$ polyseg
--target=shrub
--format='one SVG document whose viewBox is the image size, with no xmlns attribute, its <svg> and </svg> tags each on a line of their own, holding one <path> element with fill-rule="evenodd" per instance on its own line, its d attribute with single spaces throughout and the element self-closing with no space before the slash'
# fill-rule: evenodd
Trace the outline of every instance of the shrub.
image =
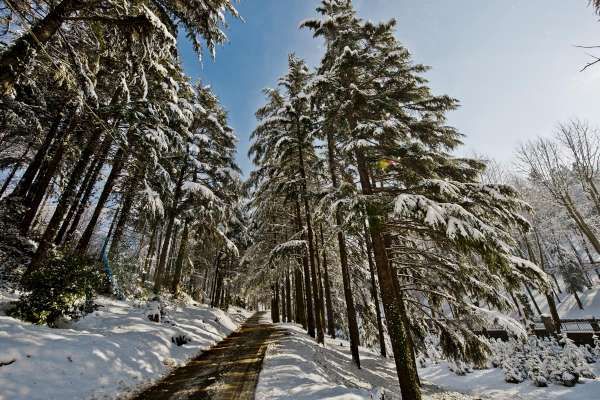
<svg viewBox="0 0 600 400">
<path fill-rule="evenodd" d="M 43 264 L 34 270 L 25 274 L 20 283 L 22 294 L 11 314 L 21 319 L 38 324 L 47 324 L 54 327 L 60 317 L 68 317 L 75 320 L 95 309 L 93 302 L 94 295 L 106 285 L 106 279 L 99 266 L 90 259 L 82 257 L 57 255 L 50 258 Z"/>
</svg>

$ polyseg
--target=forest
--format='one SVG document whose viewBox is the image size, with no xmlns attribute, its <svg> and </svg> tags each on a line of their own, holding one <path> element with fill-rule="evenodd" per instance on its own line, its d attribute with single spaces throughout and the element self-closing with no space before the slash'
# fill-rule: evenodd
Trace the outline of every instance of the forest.
<svg viewBox="0 0 600 400">
<path fill-rule="evenodd" d="M 234 0 L 2 0 L 0 12 L 0 399 L 165 399 L 174 398 L 265 399 L 595 399 L 600 391 L 600 214 L 600 126 L 577 116 L 556 123 L 554 132 L 520 141 L 511 164 L 461 151 L 466 135 L 450 124 L 447 117 L 461 106 L 460 99 L 432 90 L 427 75 L 431 67 L 415 62 L 394 19 L 374 22 L 361 16 L 352 0 L 315 0 L 313 15 L 296 15 L 300 30 L 308 33 L 321 51 L 316 66 L 291 49 L 274 87 L 264 89 L 253 132 L 235 132 L 228 111 L 208 80 L 192 78 L 182 63 L 182 41 L 191 47 L 200 60 L 217 63 L 231 23 L 246 19 Z M 600 1 L 582 1 L 592 17 L 600 15 Z M 581 74 L 600 68 L 594 55 Z M 240 135 L 250 135 L 248 151 L 240 147 Z M 238 156 L 249 158 L 252 168 L 245 172 Z"/>
</svg>

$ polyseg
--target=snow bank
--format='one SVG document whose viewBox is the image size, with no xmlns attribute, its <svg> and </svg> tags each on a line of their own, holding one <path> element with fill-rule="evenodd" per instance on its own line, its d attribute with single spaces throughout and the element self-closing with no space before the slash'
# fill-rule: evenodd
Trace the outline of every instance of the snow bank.
<svg viewBox="0 0 600 400">
<path fill-rule="evenodd" d="M 325 347 L 317 345 L 314 339 L 308 336 L 301 327 L 291 324 L 278 324 L 287 331 L 276 343 L 272 344 L 266 355 L 256 392 L 256 400 L 314 400 L 321 399 L 354 400 L 368 400 L 381 398 L 382 393 L 386 400 L 396 400 L 400 398 L 395 367 L 392 359 L 383 359 L 368 349 L 360 348 L 362 369 L 356 368 L 352 363 L 348 341 L 327 338 Z M 469 400 L 470 397 L 462 394 L 442 392 L 439 388 L 426 384 L 424 389 L 427 399 L 446 400 Z"/>
<path fill-rule="evenodd" d="M 54 329 L 29 324 L 0 314 L 0 365 L 13 361 L 8 365 L 0 366 L 0 400 L 71 399 L 112 399 L 154 382 L 169 372 L 173 367 L 185 364 L 187 360 L 221 340 L 238 327 L 248 314 L 241 309 L 229 309 L 230 313 L 200 305 L 170 306 L 162 323 L 151 322 L 147 317 L 147 306 L 99 298 L 100 309 L 65 329 Z M 192 340 L 187 344 L 178 347 L 171 339 L 179 335 L 183 335 Z M 2 295 L 0 301 L 5 301 L 10 297 Z"/>
<path fill-rule="evenodd" d="M 459 376 L 450 371 L 448 364 L 446 362 L 418 370 L 421 378 L 448 389 L 467 392 L 473 395 L 481 396 L 486 399 L 493 400 L 590 400 L 600 398 L 600 380 L 581 379 L 582 384 L 571 387 L 552 384 L 544 388 L 535 387 L 529 380 L 519 384 L 505 383 L 503 369 L 494 369 L 476 370 L 464 376 Z M 600 373 L 600 365 L 593 365 L 596 374 Z"/>
</svg>

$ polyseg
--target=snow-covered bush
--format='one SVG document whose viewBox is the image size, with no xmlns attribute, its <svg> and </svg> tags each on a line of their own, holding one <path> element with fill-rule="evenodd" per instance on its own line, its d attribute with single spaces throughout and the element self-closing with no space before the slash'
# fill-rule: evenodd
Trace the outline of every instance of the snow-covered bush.
<svg viewBox="0 0 600 400">
<path fill-rule="evenodd" d="M 568 338 L 566 332 L 561 335 L 560 343 L 562 346 L 561 356 L 559 361 L 561 369 L 570 374 L 576 377 L 581 377 L 593 379 L 595 376 L 589 367 L 582 347 L 577 346 L 572 340 Z M 576 378 L 575 383 L 578 382 Z"/>
<path fill-rule="evenodd" d="M 428 335 L 424 338 L 422 346 L 419 349 L 419 353 L 417 357 L 417 362 L 420 367 L 424 368 L 428 366 L 437 364 L 444 359 L 440 346 L 439 337 L 432 335 Z"/>
<path fill-rule="evenodd" d="M 502 341 L 498 339 L 489 339 L 489 346 L 491 353 L 489 360 L 489 365 L 503 370 L 506 382 L 513 383 L 520 383 L 528 380 L 536 386 L 545 388 L 550 382 L 566 386 L 572 386 L 579 382 L 580 378 L 594 379 L 595 375 L 588 365 L 599 360 L 600 348 L 600 339 L 595 338 L 595 347 L 578 346 L 563 333 L 558 340 L 554 338 L 539 338 L 532 335 L 524 339 L 518 339 L 512 338 L 507 341 Z M 449 369 L 458 375 L 464 375 L 471 371 L 471 366 L 467 363 L 449 359 L 448 364 Z M 427 355 L 436 353 L 429 350 Z M 430 360 L 425 360 L 425 365 Z M 430 343 L 435 342 L 430 339 Z"/>
<path fill-rule="evenodd" d="M 592 349 L 592 354 L 598 362 L 599 359 L 600 361 L 600 339 L 597 335 L 593 335 L 594 345 L 594 346 Z"/>
<path fill-rule="evenodd" d="M 49 259 L 43 264 L 23 276 L 20 285 L 20 289 L 23 293 L 17 303 L 15 309 L 11 311 L 12 315 L 21 319 L 38 324 L 46 324 L 53 326 L 63 317 L 74 319 L 78 318 L 94 310 L 93 299 L 99 288 L 105 286 L 104 277 L 99 267 L 92 260 L 81 257 L 57 255 Z"/>
<path fill-rule="evenodd" d="M 449 369 L 457 375 L 462 376 L 466 375 L 468 373 L 472 372 L 472 370 L 471 366 L 467 363 L 463 361 L 459 360 L 449 360 L 448 365 Z"/>
</svg>

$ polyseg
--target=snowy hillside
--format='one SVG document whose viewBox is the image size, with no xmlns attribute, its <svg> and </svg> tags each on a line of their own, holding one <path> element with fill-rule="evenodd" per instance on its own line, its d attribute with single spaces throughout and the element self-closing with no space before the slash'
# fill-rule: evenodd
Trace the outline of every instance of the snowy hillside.
<svg viewBox="0 0 600 400">
<path fill-rule="evenodd" d="M 573 295 L 565 293 L 564 291 L 559 295 L 561 302 L 557 304 L 557 309 L 560 316 L 565 319 L 569 319 L 600 318 L 600 286 L 596 286 L 591 289 L 584 289 L 579 295 L 583 305 L 584 309 L 580 310 Z M 542 312 L 545 313 L 549 313 L 548 305 L 543 295 L 537 294 L 534 296 Z M 597 280 L 594 284 L 598 285 Z"/>
<path fill-rule="evenodd" d="M 245 311 L 238 309 L 230 309 L 230 313 L 200 305 L 169 305 L 161 323 L 151 322 L 146 315 L 155 310 L 150 306 L 100 298 L 98 310 L 65 329 L 54 329 L 34 325 L 0 314 L 0 400 L 103 399 L 112 399 L 155 381 L 164 375 L 174 367 L 184 364 L 190 358 L 219 341 L 237 328 L 247 315 Z M 177 346 L 171 339 L 177 336 L 184 336 L 192 341 L 182 346 Z M 4 303 L 11 298 L 5 295 L 0 301 Z"/>
</svg>

